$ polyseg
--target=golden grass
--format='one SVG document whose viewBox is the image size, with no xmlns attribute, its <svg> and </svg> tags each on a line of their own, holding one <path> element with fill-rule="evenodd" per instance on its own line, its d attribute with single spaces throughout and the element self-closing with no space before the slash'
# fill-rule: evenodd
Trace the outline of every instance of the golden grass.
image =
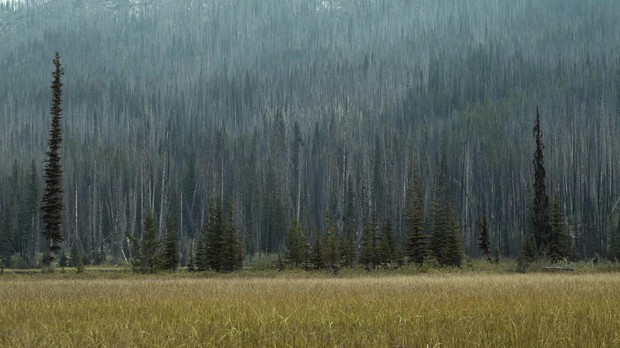
<svg viewBox="0 0 620 348">
<path fill-rule="evenodd" d="M 0 278 L 0 346 L 31 347 L 55 346 L 148 347 L 210 346 L 259 347 L 273 346 L 284 347 L 399 347 L 472 347 L 605 347 L 620 346 L 620 274 L 525 274 L 521 275 L 433 274 L 431 275 L 367 277 L 341 279 L 324 277 L 259 279 L 137 277 L 107 280 L 100 279 Z"/>
</svg>

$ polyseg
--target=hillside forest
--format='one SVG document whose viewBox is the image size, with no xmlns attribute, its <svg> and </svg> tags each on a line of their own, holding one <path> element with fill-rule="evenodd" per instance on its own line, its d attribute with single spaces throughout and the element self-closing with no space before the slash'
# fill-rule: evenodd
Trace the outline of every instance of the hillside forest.
<svg viewBox="0 0 620 348">
<path fill-rule="evenodd" d="M 52 58 L 59 51 L 63 64 L 62 167 L 62 253 L 79 253 L 87 264 L 130 262 L 147 235 L 162 241 L 174 231 L 180 265 L 187 266 L 215 229 L 226 230 L 218 243 L 240 243 L 231 263 L 276 254 L 291 259 L 296 247 L 315 249 L 322 244 L 349 258 L 348 265 L 386 262 L 366 253 L 371 246 L 405 257 L 413 225 L 431 247 L 457 249 L 472 257 L 480 257 L 480 231 L 487 230 L 490 250 L 503 257 L 517 258 L 534 227 L 536 126 L 538 113 L 552 222 L 568 235 L 572 258 L 615 258 L 620 252 L 620 175 L 618 157 L 620 144 L 620 2 L 612 0 L 472 0 L 450 1 L 420 0 L 183 0 L 31 0 L 0 3 L 0 247 L 5 265 L 17 268 L 38 267 L 47 247 L 42 231 L 43 171 L 49 144 Z"/>
</svg>

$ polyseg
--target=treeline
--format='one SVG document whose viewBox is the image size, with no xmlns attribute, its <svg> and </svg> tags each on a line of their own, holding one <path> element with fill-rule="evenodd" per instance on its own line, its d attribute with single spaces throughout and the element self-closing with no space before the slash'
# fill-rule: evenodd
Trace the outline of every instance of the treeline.
<svg viewBox="0 0 620 348">
<path fill-rule="evenodd" d="M 50 55 L 58 49 L 64 56 L 65 75 L 63 167 L 64 171 L 63 250 L 78 249 L 85 263 L 132 262 L 135 244 L 144 240 L 147 216 L 152 215 L 158 241 L 165 240 L 168 219 L 176 220 L 181 265 L 195 257 L 216 202 L 233 221 L 245 258 L 274 253 L 286 260 L 288 233 L 298 223 L 311 246 L 319 239 L 324 248 L 329 225 L 336 226 L 340 241 L 357 254 L 343 257 L 358 263 L 368 244 L 381 245 L 384 224 L 388 220 L 398 254 L 417 260 L 426 257 L 406 252 L 413 240 L 431 238 L 435 224 L 435 202 L 444 200 L 441 225 L 453 226 L 465 254 L 479 257 L 479 222 L 486 215 L 491 253 L 517 258 L 530 229 L 533 188 L 531 127 L 536 104 L 542 109 L 548 194 L 556 198 L 577 257 L 613 257 L 620 178 L 616 169 L 620 126 L 619 5 L 613 1 L 548 1 L 520 0 L 507 3 L 464 1 L 449 3 L 398 0 L 336 1 L 187 1 L 183 7 L 174 1 L 57 1 L 0 9 L 0 68 L 5 73 L 0 83 L 0 119 L 4 131 L 0 138 L 0 212 L 3 254 L 12 267 L 35 267 L 45 246 L 41 238 L 41 199 L 48 124 Z M 419 185 L 414 195 L 408 190 L 416 179 Z M 418 200 L 414 224 L 410 211 Z M 409 234 L 411 224 L 418 226 L 414 237 Z"/>
</svg>

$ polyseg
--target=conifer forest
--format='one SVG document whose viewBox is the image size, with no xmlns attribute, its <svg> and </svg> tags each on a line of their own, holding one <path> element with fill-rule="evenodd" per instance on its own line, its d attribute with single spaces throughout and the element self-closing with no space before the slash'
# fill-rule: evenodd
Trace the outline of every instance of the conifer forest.
<svg viewBox="0 0 620 348">
<path fill-rule="evenodd" d="M 613 0 L 286 0 L 7 0 L 0 3 L 0 260 L 10 268 L 36 268 L 55 256 L 89 264 L 129 264 L 146 273 L 154 271 L 154 253 L 167 254 L 163 268 L 232 271 L 251 259 L 277 255 L 278 263 L 318 268 L 365 267 L 433 259 L 443 265 L 460 266 L 464 254 L 473 257 L 584 259 L 620 257 L 620 2 Z M 60 234 L 50 240 L 48 198 L 54 110 L 62 114 L 60 156 L 61 197 L 56 202 Z"/>
</svg>

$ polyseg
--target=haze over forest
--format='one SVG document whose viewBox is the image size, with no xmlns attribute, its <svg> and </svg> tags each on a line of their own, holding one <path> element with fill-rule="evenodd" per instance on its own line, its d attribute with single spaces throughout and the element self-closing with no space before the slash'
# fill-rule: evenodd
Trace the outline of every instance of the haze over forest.
<svg viewBox="0 0 620 348">
<path fill-rule="evenodd" d="M 531 227 L 529 212 L 533 194 L 534 122 L 537 106 L 541 116 L 548 195 L 557 197 L 579 257 L 609 256 L 618 226 L 620 115 L 620 2 L 612 0 L 444 0 L 229 0 L 31 0 L 16 6 L 0 5 L 0 207 L 0 218 L 13 224 L 12 252 L 19 255 L 24 265 L 35 265 L 35 255 L 42 250 L 40 211 L 43 162 L 47 150 L 52 62 L 55 50 L 61 53 L 64 68 L 63 147 L 65 218 L 63 228 L 66 248 L 76 245 L 89 261 L 102 251 L 118 262 L 129 255 L 126 235 L 141 239 L 146 214 L 152 213 L 163 236 L 167 218 L 174 217 L 179 227 L 183 261 L 206 224 L 210 205 L 221 201 L 237 227 L 247 255 L 284 252 L 286 234 L 298 217 L 311 241 L 325 229 L 329 217 L 344 231 L 347 201 L 353 201 L 355 217 L 354 235 L 358 244 L 365 221 L 374 213 L 378 221 L 391 220 L 396 241 L 404 242 L 408 222 L 404 214 L 412 167 L 419 168 L 424 190 L 427 234 L 430 230 L 432 204 L 439 175 L 445 173 L 448 199 L 455 211 L 465 253 L 478 257 L 479 220 L 486 214 L 493 246 L 504 257 L 517 257 L 523 237 Z"/>
</svg>

